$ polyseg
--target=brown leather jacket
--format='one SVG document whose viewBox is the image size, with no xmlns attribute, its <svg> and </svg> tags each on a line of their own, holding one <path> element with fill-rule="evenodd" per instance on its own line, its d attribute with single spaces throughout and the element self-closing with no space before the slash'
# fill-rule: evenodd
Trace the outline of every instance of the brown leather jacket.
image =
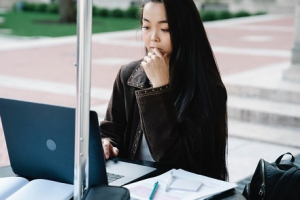
<svg viewBox="0 0 300 200">
<path fill-rule="evenodd" d="M 202 145 L 201 140 L 199 124 L 190 116 L 187 116 L 184 126 L 178 126 L 174 104 L 171 93 L 171 87 L 167 85 L 157 88 L 152 88 L 146 75 L 143 69 L 140 65 L 141 60 L 126 65 L 121 68 L 117 76 L 114 84 L 113 91 L 108 107 L 105 120 L 101 122 L 100 127 L 103 138 L 107 137 L 111 139 L 116 147 L 119 149 L 119 156 L 132 159 L 136 158 L 137 152 L 143 134 L 144 134 L 149 147 L 150 152 L 154 160 L 159 163 L 170 164 L 176 168 L 180 168 L 201 174 L 205 173 L 201 167 L 199 156 L 206 152 L 200 152 L 199 145 Z"/>
</svg>

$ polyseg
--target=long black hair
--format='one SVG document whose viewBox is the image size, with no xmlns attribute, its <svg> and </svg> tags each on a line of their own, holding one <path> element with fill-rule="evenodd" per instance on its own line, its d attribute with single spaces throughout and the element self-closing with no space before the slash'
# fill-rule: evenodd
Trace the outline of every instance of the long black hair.
<svg viewBox="0 0 300 200">
<path fill-rule="evenodd" d="M 163 3 L 165 8 L 170 32 L 172 48 L 172 53 L 170 59 L 170 83 L 174 96 L 174 104 L 177 111 L 177 120 L 179 124 L 184 124 L 187 115 L 192 115 L 199 125 L 200 129 L 199 143 L 201 152 L 200 160 L 202 173 L 212 177 L 225 180 L 227 177 L 226 158 L 227 148 L 227 111 L 226 107 L 227 95 L 226 90 L 222 82 L 218 67 L 199 13 L 195 5 L 193 0 L 143 0 L 142 9 L 145 4 L 149 2 Z M 141 12 L 141 21 L 143 16 Z"/>
</svg>

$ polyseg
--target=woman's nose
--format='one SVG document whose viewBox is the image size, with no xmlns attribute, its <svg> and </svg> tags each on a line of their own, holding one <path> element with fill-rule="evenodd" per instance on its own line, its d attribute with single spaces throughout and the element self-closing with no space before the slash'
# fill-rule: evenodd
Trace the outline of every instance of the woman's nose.
<svg viewBox="0 0 300 200">
<path fill-rule="evenodd" d="M 151 35 L 151 41 L 158 42 L 159 40 L 159 38 L 156 31 L 153 31 Z"/>
</svg>

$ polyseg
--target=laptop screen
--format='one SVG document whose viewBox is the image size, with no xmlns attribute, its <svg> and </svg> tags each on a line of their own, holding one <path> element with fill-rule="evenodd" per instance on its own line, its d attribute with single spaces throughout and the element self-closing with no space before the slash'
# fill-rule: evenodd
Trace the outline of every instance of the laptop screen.
<svg viewBox="0 0 300 200">
<path fill-rule="evenodd" d="M 32 179 L 40 178 L 73 184 L 74 176 L 74 155 L 75 133 L 75 108 L 70 108 L 51 105 L 0 98 L 0 114 L 12 170 L 18 175 Z M 107 184 L 107 179 L 100 132 L 99 129 L 97 113 L 90 110 L 89 154 L 89 185 L 92 186 L 98 184 Z"/>
</svg>

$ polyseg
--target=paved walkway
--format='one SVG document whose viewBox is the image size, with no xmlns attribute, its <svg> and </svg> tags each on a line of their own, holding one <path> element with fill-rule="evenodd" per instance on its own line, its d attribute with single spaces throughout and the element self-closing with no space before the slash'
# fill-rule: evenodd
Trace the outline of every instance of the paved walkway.
<svg viewBox="0 0 300 200">
<path fill-rule="evenodd" d="M 75 95 L 76 83 L 76 68 L 72 65 L 76 60 L 76 36 L 56 38 L 25 38 L 0 36 L 0 97 L 10 98 L 59 105 L 75 107 L 76 101 Z M 294 20 L 292 15 L 268 15 L 261 16 L 205 23 L 206 28 L 223 78 L 241 73 L 246 73 L 273 65 L 289 65 L 293 40 Z M 121 65 L 140 58 L 144 55 L 144 49 L 141 39 L 140 31 L 133 30 L 93 35 L 92 56 L 92 76 L 91 107 L 98 112 L 100 119 L 103 117 L 110 95 L 114 79 Z M 296 155 L 300 153 L 300 148 L 263 142 L 258 142 L 254 139 L 252 140 L 229 136 L 228 165 L 230 176 L 230 181 L 236 182 L 249 176 L 254 172 L 257 162 L 261 157 L 273 162 L 279 155 L 288 151 Z M 2 129 L 0 123 L 0 166 L 8 165 L 9 161 Z"/>
</svg>

